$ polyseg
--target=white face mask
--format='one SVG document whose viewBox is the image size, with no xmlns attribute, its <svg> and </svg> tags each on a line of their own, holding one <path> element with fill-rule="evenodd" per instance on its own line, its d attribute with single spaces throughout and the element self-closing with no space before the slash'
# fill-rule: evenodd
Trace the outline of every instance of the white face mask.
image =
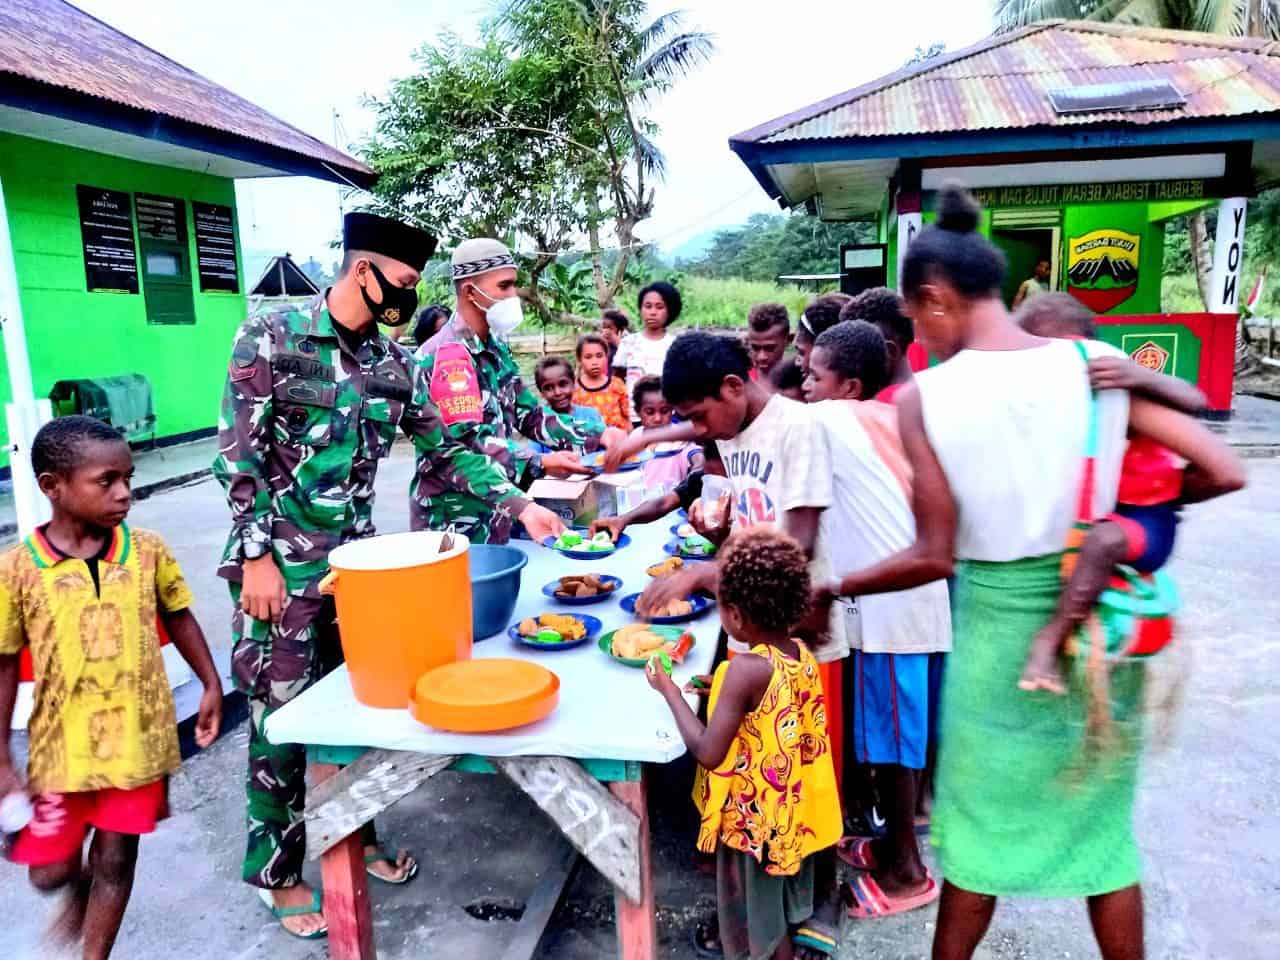
<svg viewBox="0 0 1280 960">
<path fill-rule="evenodd" d="M 522 322 L 523 316 L 521 303 L 518 295 L 503 299 L 495 300 L 486 307 L 476 304 L 485 314 L 492 335 L 500 339 L 504 339 Z M 488 298 L 487 294 L 477 288 L 473 287 L 476 293 Z"/>
</svg>

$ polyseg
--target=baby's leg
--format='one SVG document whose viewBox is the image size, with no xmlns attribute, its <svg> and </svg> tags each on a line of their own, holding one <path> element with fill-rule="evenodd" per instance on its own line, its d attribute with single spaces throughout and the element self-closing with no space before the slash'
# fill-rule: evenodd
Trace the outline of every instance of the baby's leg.
<svg viewBox="0 0 1280 960">
<path fill-rule="evenodd" d="M 105 960 L 109 956 L 120 927 L 133 885 L 139 842 L 139 836 L 96 829 L 90 850 L 89 863 L 91 882 L 85 914 L 84 931 L 84 960 Z"/>
<path fill-rule="evenodd" d="M 1072 630 L 1087 618 L 1107 584 L 1116 565 L 1124 561 L 1131 553 L 1131 537 L 1119 523 L 1107 519 L 1095 525 L 1082 544 L 1075 568 L 1062 594 L 1054 617 L 1034 638 L 1019 686 L 1025 690 L 1046 690 L 1060 694 L 1065 693 L 1066 685 L 1059 667 L 1059 656 Z"/>
</svg>

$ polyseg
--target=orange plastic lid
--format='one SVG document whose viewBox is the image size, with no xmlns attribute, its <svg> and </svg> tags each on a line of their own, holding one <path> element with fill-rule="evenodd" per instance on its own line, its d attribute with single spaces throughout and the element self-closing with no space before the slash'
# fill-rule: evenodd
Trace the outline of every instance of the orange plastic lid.
<svg viewBox="0 0 1280 960">
<path fill-rule="evenodd" d="M 446 664 L 425 673 L 417 680 L 410 709 L 412 714 L 419 722 L 440 729 L 459 732 L 493 732 L 523 726 L 547 716 L 558 704 L 559 678 L 544 667 L 528 661 L 512 659 L 473 659 Z"/>
</svg>

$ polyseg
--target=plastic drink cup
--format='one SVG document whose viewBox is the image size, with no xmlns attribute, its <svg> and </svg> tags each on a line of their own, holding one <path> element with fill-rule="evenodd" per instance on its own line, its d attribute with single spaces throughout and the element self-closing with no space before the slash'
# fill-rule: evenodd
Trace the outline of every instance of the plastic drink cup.
<svg viewBox="0 0 1280 960">
<path fill-rule="evenodd" d="M 18 833 L 30 822 L 34 815 L 34 810 L 29 798 L 22 792 L 14 792 L 4 797 L 0 802 L 0 834 L 10 835 Z"/>
<path fill-rule="evenodd" d="M 703 522 L 708 529 L 717 528 L 720 524 L 720 518 L 725 509 L 732 494 L 732 488 L 728 479 L 720 476 L 706 475 L 703 480 L 702 492 L 700 497 L 703 508 Z"/>
</svg>

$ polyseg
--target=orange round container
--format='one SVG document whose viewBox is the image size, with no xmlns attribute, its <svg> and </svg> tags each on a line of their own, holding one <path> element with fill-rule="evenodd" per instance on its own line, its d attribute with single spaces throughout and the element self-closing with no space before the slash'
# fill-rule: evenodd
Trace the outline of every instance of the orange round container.
<svg viewBox="0 0 1280 960">
<path fill-rule="evenodd" d="M 410 708 L 412 714 L 419 722 L 442 730 L 479 733 L 505 730 L 529 724 L 550 714 L 558 704 L 560 681 L 556 675 L 542 666 L 528 661 L 511 659 L 478 659 L 438 667 L 422 676 L 417 682 Z"/>
<path fill-rule="evenodd" d="M 472 657 L 472 614 L 467 537 L 454 534 L 451 550 L 440 553 L 442 533 L 422 531 L 380 536 L 344 544 L 329 553 L 331 571 L 320 589 L 334 594 L 342 647 L 356 700 L 371 707 L 404 709 L 410 700 L 417 679 L 432 668 Z"/>
</svg>

